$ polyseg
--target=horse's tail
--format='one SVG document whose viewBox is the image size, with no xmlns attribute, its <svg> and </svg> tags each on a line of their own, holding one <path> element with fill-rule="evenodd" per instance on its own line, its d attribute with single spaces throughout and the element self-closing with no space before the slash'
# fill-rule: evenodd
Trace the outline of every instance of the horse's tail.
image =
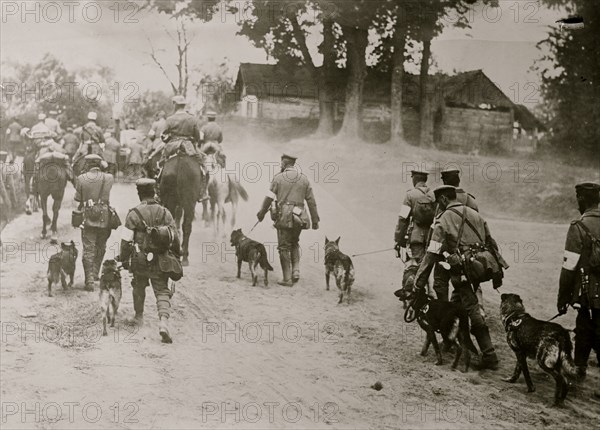
<svg viewBox="0 0 600 430">
<path fill-rule="evenodd" d="M 244 188 L 237 180 L 230 178 L 230 192 L 234 192 L 238 194 L 244 201 L 248 201 L 249 196 L 247 192 Z"/>
</svg>

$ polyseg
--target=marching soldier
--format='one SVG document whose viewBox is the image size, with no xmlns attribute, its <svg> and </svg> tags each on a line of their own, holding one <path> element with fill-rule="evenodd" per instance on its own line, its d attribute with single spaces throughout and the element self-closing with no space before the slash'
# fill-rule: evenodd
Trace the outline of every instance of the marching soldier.
<svg viewBox="0 0 600 430">
<path fill-rule="evenodd" d="M 38 115 L 38 122 L 32 127 L 30 131 L 30 135 L 32 139 L 44 138 L 51 137 L 52 132 L 45 123 L 46 116 L 43 112 Z"/>
<path fill-rule="evenodd" d="M 126 218 L 121 243 L 119 259 L 123 263 L 123 267 L 130 270 L 133 275 L 132 281 L 135 316 L 133 322 L 139 325 L 143 324 L 144 303 L 146 294 L 145 289 L 151 283 L 155 295 L 159 318 L 159 332 L 164 343 L 172 343 L 172 338 L 168 329 L 168 321 L 170 314 L 172 293 L 168 286 L 169 275 L 163 264 L 163 255 L 153 255 L 157 253 L 152 246 L 148 229 L 162 226 L 167 228 L 162 230 L 169 237 L 160 239 L 166 241 L 165 249 L 175 258 L 179 258 L 180 246 L 174 219 L 169 211 L 155 200 L 155 180 L 147 178 L 139 178 L 136 183 L 138 195 L 141 203 L 134 208 L 130 210 Z"/>
<path fill-rule="evenodd" d="M 463 251 L 484 242 L 487 247 L 496 252 L 497 246 L 491 235 L 486 221 L 474 210 L 457 202 L 457 194 L 454 186 L 444 185 L 434 189 L 436 201 L 442 213 L 436 221 L 427 251 L 420 265 L 415 278 L 415 287 L 421 289 L 426 287 L 428 278 L 435 264 L 442 260 L 445 252 L 449 254 L 459 250 Z M 471 332 L 475 337 L 479 345 L 482 355 L 478 368 L 496 370 L 498 366 L 498 359 L 490 337 L 489 330 L 485 320 L 481 287 L 476 281 L 467 279 L 464 272 L 460 270 L 451 272 L 451 282 L 460 299 L 462 305 L 469 315 L 471 323 Z M 494 281 L 494 288 L 499 288 L 498 284 Z M 495 257 L 500 259 L 499 253 Z"/>
<path fill-rule="evenodd" d="M 200 150 L 205 153 L 207 147 L 212 146 L 216 149 L 217 161 L 222 168 L 225 168 L 226 157 L 223 151 L 222 145 L 223 138 L 222 129 L 216 121 L 217 114 L 213 111 L 209 111 L 207 114 L 208 123 L 203 126 L 200 131 L 200 144 L 201 142 Z"/>
<path fill-rule="evenodd" d="M 466 192 L 460 187 L 460 172 L 458 169 L 448 168 L 441 172 L 441 178 L 444 185 L 450 185 L 455 187 L 458 202 L 469 207 L 478 212 L 478 207 L 475 201 L 475 197 L 471 194 Z M 438 264 L 434 267 L 434 275 L 433 288 L 439 300 L 448 301 L 448 295 L 450 276 L 449 272 Z M 453 301 L 460 301 L 457 294 L 453 293 L 452 298 Z M 436 220 L 441 213 L 436 214 Z"/>
<path fill-rule="evenodd" d="M 600 184 L 586 182 L 576 185 L 576 197 L 581 218 L 571 222 L 567 235 L 564 254 L 564 261 L 560 275 L 557 305 L 559 314 L 565 314 L 569 305 L 577 310 L 574 359 L 578 377 L 581 382 L 586 376 L 588 359 L 592 349 L 596 351 L 597 360 L 600 366 L 600 266 L 599 243 L 593 244 L 594 240 L 600 240 L 600 211 L 598 205 L 600 201 Z"/>
<path fill-rule="evenodd" d="M 84 172 L 76 178 L 76 186 L 75 201 L 79 202 L 79 210 L 83 210 L 100 204 L 106 208 L 110 203 L 110 195 L 114 180 L 112 175 L 104 172 L 100 169 L 107 163 L 99 155 L 92 154 L 85 156 Z M 100 220 L 86 219 L 82 229 L 82 238 L 83 250 L 82 259 L 85 277 L 85 291 L 93 291 L 95 284 L 99 279 L 99 273 L 106 249 L 106 243 L 111 233 L 111 229 L 106 218 L 109 214 L 105 213 Z"/>
<path fill-rule="evenodd" d="M 414 188 L 409 190 L 406 195 L 401 209 L 394 237 L 396 244 L 395 248 L 400 258 L 400 249 L 406 249 L 406 253 L 408 257 L 403 275 L 403 288 L 411 285 L 420 263 L 425 253 L 426 244 L 430 229 L 435 213 L 435 197 L 426 184 L 428 176 L 428 172 L 416 170 L 411 171 L 412 181 Z"/>
<path fill-rule="evenodd" d="M 299 237 L 302 230 L 309 228 L 312 220 L 312 230 L 317 230 L 319 226 L 319 218 L 316 201 L 308 178 L 295 167 L 297 157 L 283 153 L 281 160 L 281 172 L 275 175 L 269 191 L 257 216 L 258 220 L 262 221 L 274 201 L 276 201 L 276 215 L 272 215 L 277 231 L 279 252 L 283 275 L 283 280 L 277 283 L 283 286 L 291 286 L 300 280 L 299 266 L 300 260 Z M 306 201 L 310 215 L 309 219 L 304 203 Z"/>
</svg>

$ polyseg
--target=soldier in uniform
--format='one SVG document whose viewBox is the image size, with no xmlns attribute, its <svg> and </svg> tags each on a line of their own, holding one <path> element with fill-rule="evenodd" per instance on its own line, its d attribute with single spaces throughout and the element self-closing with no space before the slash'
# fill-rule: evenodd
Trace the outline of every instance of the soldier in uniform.
<svg viewBox="0 0 600 430">
<path fill-rule="evenodd" d="M 181 150 L 186 154 L 196 159 L 201 167 L 202 171 L 205 175 L 205 180 L 203 181 L 204 189 L 200 190 L 200 200 L 207 200 L 207 193 L 208 179 L 203 166 L 204 158 L 197 148 L 200 141 L 200 130 L 197 118 L 184 110 L 187 102 L 183 96 L 176 96 L 172 99 L 175 110 L 173 114 L 167 118 L 164 133 L 165 146 L 159 164 L 161 168 L 169 157 Z M 160 182 L 160 173 L 157 181 Z"/>
<path fill-rule="evenodd" d="M 79 139 L 73 132 L 73 128 L 69 126 L 66 131 L 62 139 L 63 147 L 71 160 L 74 156 L 79 146 Z"/>
<path fill-rule="evenodd" d="M 431 221 L 423 223 L 415 220 L 415 213 L 418 204 L 430 202 L 434 212 L 435 197 L 426 184 L 428 176 L 428 172 L 416 170 L 411 171 L 412 181 L 414 188 L 408 190 L 403 202 L 395 232 L 394 239 L 396 243 L 395 248 L 400 258 L 402 249 L 406 249 L 407 259 L 403 276 L 403 288 L 413 283 L 412 280 L 425 253 L 425 249 L 431 223 Z"/>
<path fill-rule="evenodd" d="M 574 360 L 578 377 L 582 381 L 586 375 L 588 359 L 593 348 L 596 352 L 596 357 L 600 366 L 600 267 L 593 267 L 590 260 L 592 249 L 592 237 L 600 240 L 600 211 L 598 205 L 600 201 L 600 184 L 587 182 L 576 185 L 576 196 L 579 210 L 581 217 L 571 223 L 567 235 L 564 254 L 564 261 L 560 275 L 557 305 L 559 314 L 565 314 L 569 305 L 577 310 L 575 333 L 575 343 Z"/>
<path fill-rule="evenodd" d="M 22 139 L 21 132 L 23 128 L 16 117 L 8 126 L 6 130 L 6 135 L 8 142 L 8 150 L 11 155 L 11 159 L 13 159 L 17 156 L 24 156 L 25 154 L 21 144 Z"/>
<path fill-rule="evenodd" d="M 101 168 L 106 167 L 106 162 L 99 156 L 95 154 L 85 156 L 84 172 L 76 178 L 76 186 L 75 201 L 79 202 L 79 209 L 82 210 L 96 203 L 102 202 L 109 206 L 110 203 L 110 194 L 114 181 L 113 175 L 102 172 Z M 95 226 L 84 224 L 82 231 L 82 240 L 83 248 L 82 259 L 85 277 L 85 291 L 92 291 L 99 278 L 99 273 L 105 253 L 107 241 L 111 233 L 110 227 L 101 225 Z"/>
<path fill-rule="evenodd" d="M 316 201 L 313 194 L 312 188 L 307 177 L 296 168 L 295 163 L 297 157 L 283 153 L 281 160 L 281 172 L 275 175 L 269 191 L 257 216 L 258 220 L 262 221 L 269 210 L 273 201 L 276 201 L 278 215 L 275 221 L 278 239 L 278 248 L 283 275 L 283 280 L 277 283 L 283 286 L 291 286 L 300 280 L 299 266 L 300 260 L 299 237 L 302 229 L 309 229 L 312 220 L 312 230 L 317 230 L 319 226 L 319 218 Z M 310 215 L 309 219 L 304 203 L 306 201 Z"/>
<path fill-rule="evenodd" d="M 166 125 L 166 113 L 162 110 L 157 113 L 156 120 L 152 123 L 151 128 L 147 136 L 155 143 L 152 146 L 151 151 L 155 149 L 157 145 L 161 142 L 161 136 L 164 132 Z"/>
<path fill-rule="evenodd" d="M 161 270 L 158 256 L 154 256 L 147 248 L 148 234 L 147 227 L 168 226 L 172 236 L 170 250 L 177 259 L 180 254 L 180 246 L 175 223 L 171 213 L 157 202 L 155 198 L 155 180 L 147 178 L 141 178 L 136 181 L 137 192 L 141 203 L 129 211 L 126 218 L 121 243 L 119 259 L 123 264 L 133 275 L 132 281 L 135 316 L 133 322 L 139 325 L 143 324 L 143 317 L 146 287 L 151 283 L 156 299 L 157 308 L 160 321 L 159 326 L 159 332 L 164 343 L 172 343 L 172 339 L 168 329 L 168 322 L 171 306 L 170 302 L 172 294 L 168 284 L 169 275 Z"/>
<path fill-rule="evenodd" d="M 444 185 L 450 185 L 455 187 L 458 202 L 469 207 L 478 212 L 478 207 L 475 201 L 475 197 L 471 194 L 466 192 L 460 187 L 460 170 L 452 168 L 447 168 L 441 172 L 441 178 Z M 449 272 L 438 264 L 434 267 L 434 275 L 433 288 L 439 300 L 448 301 L 449 286 L 450 276 Z M 452 301 L 459 302 L 460 300 L 457 294 L 453 292 L 452 297 Z M 440 214 L 442 213 L 438 210 L 436 217 L 436 221 Z"/>
<path fill-rule="evenodd" d="M 200 144 L 201 142 L 200 150 L 203 152 L 207 152 L 207 148 L 211 146 L 214 147 L 219 165 L 223 168 L 225 168 L 226 161 L 226 157 L 223 151 L 222 145 L 223 137 L 221 126 L 216 121 L 216 113 L 213 111 L 208 111 L 207 116 L 208 122 L 200 129 Z"/>
<path fill-rule="evenodd" d="M 94 154 L 102 156 L 102 149 L 101 144 L 105 144 L 103 132 L 97 124 L 97 114 L 94 112 L 89 112 L 87 117 L 89 121 L 81 128 L 81 138 L 82 142 L 75 156 L 76 159 L 89 154 Z"/>
<path fill-rule="evenodd" d="M 30 134 L 33 139 L 37 139 L 39 135 L 40 136 L 49 137 L 51 136 L 51 131 L 45 123 L 46 116 L 43 112 L 38 115 L 38 120 L 39 122 L 34 125 L 30 130 Z"/>
<path fill-rule="evenodd" d="M 457 248 L 461 250 L 482 242 L 480 238 L 484 238 L 486 245 L 493 249 L 496 247 L 486 222 L 476 211 L 459 203 L 456 198 L 457 194 L 454 186 L 444 185 L 434 189 L 436 201 L 442 213 L 436 221 L 426 253 L 420 265 L 415 278 L 415 287 L 421 289 L 426 288 L 428 278 L 435 264 L 442 260 L 444 252 L 453 253 Z M 498 366 L 498 359 L 490 337 L 489 331 L 485 318 L 481 288 L 479 284 L 473 285 L 463 276 L 452 274 L 451 281 L 462 305 L 469 315 L 471 323 L 471 332 L 475 337 L 483 354 L 478 365 L 474 366 L 480 369 L 489 369 L 496 370 Z M 465 225 L 458 244 L 460 226 L 462 223 L 463 213 L 465 217 Z"/>
<path fill-rule="evenodd" d="M 51 132 L 58 136 L 62 134 L 62 130 L 60 126 L 60 124 L 56 118 L 58 114 L 56 110 L 53 110 L 49 111 L 48 116 L 45 120 L 45 125 L 49 128 Z"/>
<path fill-rule="evenodd" d="M 196 146 L 200 141 L 200 130 L 198 122 L 196 118 L 185 110 L 187 102 L 183 96 L 173 96 L 174 113 L 167 118 L 164 132 L 166 144 L 163 154 L 162 160 L 163 162 L 176 152 L 181 148 L 186 154 L 198 158 L 201 162 L 201 157 Z"/>
</svg>

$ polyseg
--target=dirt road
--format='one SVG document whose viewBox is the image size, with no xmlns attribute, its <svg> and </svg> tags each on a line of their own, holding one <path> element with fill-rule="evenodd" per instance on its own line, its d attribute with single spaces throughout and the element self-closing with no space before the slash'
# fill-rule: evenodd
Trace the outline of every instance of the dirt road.
<svg viewBox="0 0 600 430">
<path fill-rule="evenodd" d="M 349 254 L 389 247 L 404 183 L 389 191 L 395 172 L 372 178 L 337 156 L 335 148 L 316 149 L 308 143 L 294 146 L 301 159 L 317 163 L 302 166 L 314 185 L 322 220 L 320 230 L 302 233 L 302 279 L 295 288 L 283 288 L 274 284 L 280 275 L 274 230 L 266 219 L 251 235 L 267 245 L 274 267 L 269 288 L 251 287 L 247 266 L 243 268 L 242 279 L 236 279 L 235 256 L 227 238 L 215 237 L 212 230 L 195 221 L 189 267 L 176 289 L 171 322 L 174 345 L 160 344 L 154 298 L 148 288 L 144 327 L 136 331 L 123 323 L 133 312 L 128 273 L 123 275 L 124 296 L 115 328 L 102 338 L 96 293 L 83 292 L 83 271 L 79 261 L 74 289 L 65 292 L 59 288 L 53 298 L 47 298 L 45 274 L 52 247 L 38 238 L 41 215 L 20 216 L 3 231 L 1 294 L 2 332 L 1 359 L 2 428 L 474 428 L 572 427 L 589 428 L 599 423 L 600 402 L 591 399 L 592 387 L 600 385 L 600 370 L 592 366 L 584 389 L 570 395 L 563 409 L 550 408 L 554 383 L 532 362 L 530 366 L 537 391 L 528 395 L 523 380 L 513 385 L 500 381 L 511 372 L 515 361 L 506 344 L 498 315 L 499 296 L 486 284 L 484 293 L 492 335 L 502 363 L 498 372 L 452 371 L 448 363 L 435 367 L 432 354 L 425 358 L 418 356 L 424 336 L 416 324 L 403 323 L 401 306 L 391 293 L 398 287 L 401 267 L 392 252 L 355 258 L 357 277 L 351 304 L 337 305 L 337 290 L 325 291 L 322 261 L 323 238 L 342 236 L 341 248 Z M 538 224 L 489 219 L 489 223 L 511 265 L 503 291 L 520 293 L 532 315 L 547 319 L 553 315 L 565 225 Z M 227 145 L 229 170 L 239 172 L 251 198 L 240 206 L 237 225 L 249 231 L 268 185 L 273 165 L 263 163 L 277 161 L 286 144 L 266 145 L 246 137 Z M 114 187 L 112 202 L 122 216 L 138 201 L 133 184 L 120 184 Z M 61 240 L 81 240 L 69 224 L 73 190 L 69 187 L 59 222 Z M 118 233 L 111 236 L 107 258 L 118 254 Z M 574 315 L 570 313 L 559 321 L 568 328 L 574 328 Z M 370 388 L 377 380 L 384 384 L 381 392 Z M 365 155 L 357 148 L 355 157 Z"/>
</svg>

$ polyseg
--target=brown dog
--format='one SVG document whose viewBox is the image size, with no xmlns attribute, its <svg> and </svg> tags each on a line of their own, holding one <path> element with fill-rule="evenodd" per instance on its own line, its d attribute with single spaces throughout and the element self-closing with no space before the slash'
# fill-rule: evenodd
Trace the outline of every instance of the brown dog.
<svg viewBox="0 0 600 430">
<path fill-rule="evenodd" d="M 517 362 L 512 376 L 504 380 L 511 383 L 516 382 L 522 371 L 528 388 L 528 392 L 535 392 L 535 387 L 531 380 L 527 363 L 527 358 L 535 358 L 539 366 L 556 380 L 555 398 L 554 405 L 558 406 L 562 404 L 568 393 L 568 387 L 567 378 L 574 378 L 576 372 L 571 354 L 573 348 L 568 331 L 559 324 L 536 319 L 526 313 L 520 296 L 513 294 L 502 294 L 500 307 L 502 319 L 507 335 L 507 342 L 516 355 Z"/>
<path fill-rule="evenodd" d="M 252 279 L 252 286 L 256 286 L 258 281 L 258 276 L 255 272 L 256 268 L 259 264 L 264 271 L 264 287 L 268 286 L 268 272 L 273 271 L 273 267 L 269 264 L 267 253 L 264 245 L 247 237 L 242 232 L 240 228 L 236 230 L 232 231 L 230 239 L 231 245 L 235 247 L 237 260 L 237 278 L 241 278 L 241 267 L 243 262 L 248 262 L 249 267 Z"/>
<path fill-rule="evenodd" d="M 100 281 L 100 306 L 103 322 L 103 335 L 106 336 L 107 332 L 106 326 L 110 321 L 110 326 L 114 327 L 117 312 L 122 295 L 121 278 L 118 265 L 115 260 L 110 259 L 103 262 L 102 273 Z"/>
<path fill-rule="evenodd" d="M 73 282 L 78 252 L 74 242 L 72 241 L 69 243 L 61 242 L 61 251 L 51 256 L 49 262 L 47 274 L 48 284 L 48 296 L 52 298 L 52 285 L 61 282 L 63 289 L 69 288 L 73 286 Z M 70 278 L 69 284 L 67 284 L 66 279 L 67 274 Z"/>
</svg>

